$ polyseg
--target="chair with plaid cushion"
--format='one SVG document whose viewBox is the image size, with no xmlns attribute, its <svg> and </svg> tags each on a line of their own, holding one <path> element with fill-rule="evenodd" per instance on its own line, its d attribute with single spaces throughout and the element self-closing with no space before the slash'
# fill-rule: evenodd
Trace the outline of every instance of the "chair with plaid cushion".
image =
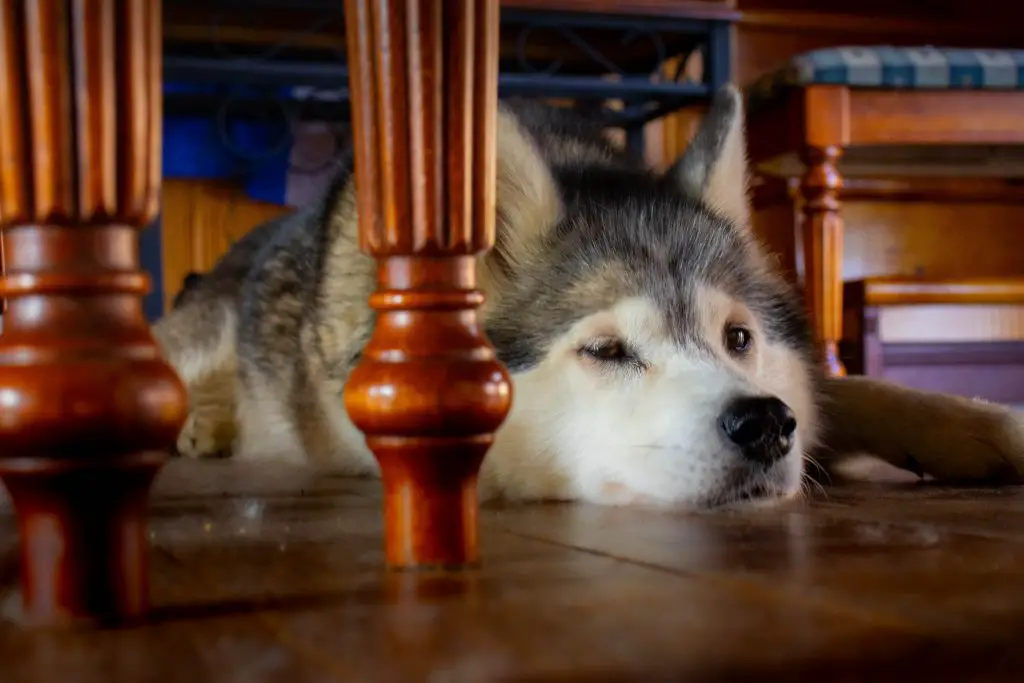
<svg viewBox="0 0 1024 683">
<path fill-rule="evenodd" d="M 843 296 L 843 230 L 839 194 L 843 183 L 838 165 L 845 152 L 855 155 L 857 151 L 935 147 L 1024 145 L 1024 51 L 856 46 L 825 49 L 798 55 L 783 68 L 753 83 L 747 91 L 750 159 L 754 168 L 768 168 L 786 158 L 799 158 L 803 173 L 800 184 L 804 218 L 801 231 L 803 287 L 812 321 L 831 373 L 844 374 L 837 345 L 842 336 Z"/>
</svg>

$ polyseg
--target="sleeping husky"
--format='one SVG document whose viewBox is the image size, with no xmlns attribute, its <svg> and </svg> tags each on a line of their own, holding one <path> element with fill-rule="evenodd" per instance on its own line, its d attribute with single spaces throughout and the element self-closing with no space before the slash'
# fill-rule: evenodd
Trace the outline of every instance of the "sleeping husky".
<svg viewBox="0 0 1024 683">
<path fill-rule="evenodd" d="M 717 95 L 690 147 L 666 173 L 655 173 L 613 148 L 594 125 L 567 111 L 525 102 L 501 104 L 497 122 L 497 246 L 479 259 L 480 282 L 487 298 L 481 314 L 488 337 L 513 376 L 514 404 L 483 464 L 479 491 L 486 498 L 582 500 L 602 504 L 659 504 L 705 507 L 738 501 L 784 498 L 800 492 L 808 461 L 828 466 L 845 456 L 867 452 L 905 470 L 952 482 L 1017 483 L 1024 468 L 1024 421 L 1005 407 L 858 378 L 832 379 L 823 375 L 798 298 L 750 232 L 742 100 L 731 86 Z M 375 263 L 358 249 L 353 175 L 348 164 L 320 204 L 256 227 L 234 246 L 212 271 L 190 285 L 175 308 L 154 327 L 158 342 L 190 390 L 190 413 L 176 446 L 183 456 L 314 461 L 360 475 L 377 473 L 377 464 L 345 412 L 341 390 L 375 322 L 367 300 L 375 285 Z"/>
</svg>

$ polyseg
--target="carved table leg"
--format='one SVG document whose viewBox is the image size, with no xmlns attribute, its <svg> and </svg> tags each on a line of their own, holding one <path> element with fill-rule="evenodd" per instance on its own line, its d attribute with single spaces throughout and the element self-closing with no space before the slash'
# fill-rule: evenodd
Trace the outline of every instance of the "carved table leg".
<svg viewBox="0 0 1024 683">
<path fill-rule="evenodd" d="M 476 313 L 483 296 L 476 288 L 476 256 L 494 244 L 495 140 L 497 93 L 498 0 L 345 0 L 361 242 L 361 247 L 379 259 L 378 290 L 370 299 L 378 315 L 374 333 L 345 388 L 345 406 L 381 465 L 385 496 L 386 560 L 391 567 L 460 566 L 477 561 L 476 479 L 480 464 L 511 404 L 511 383 L 478 324 Z"/>
<path fill-rule="evenodd" d="M 2 231 L 0 231 L 0 278 L 2 278 L 5 272 L 3 244 L 3 238 Z M 6 309 L 6 299 L 0 296 L 0 315 L 2 316 Z M 3 330 L 2 317 L 0 317 L 0 333 L 1 335 Z"/>
<path fill-rule="evenodd" d="M 6 274 L 0 282 L 0 295 L 8 298 L 0 347 L 0 474 L 16 509 L 20 534 L 23 619 L 37 625 L 126 621 L 142 616 L 147 609 L 146 508 L 149 487 L 185 418 L 186 390 L 157 350 L 143 316 L 141 297 L 150 285 L 139 264 L 138 230 L 154 220 L 159 198 L 161 158 L 161 21 L 159 0 L 68 2 L 64 0 L 4 0 L 0 6 L 0 224 L 4 232 Z"/>
<path fill-rule="evenodd" d="M 829 373 L 836 376 L 844 376 L 846 372 L 839 358 L 838 344 L 842 337 L 843 293 L 843 223 L 840 214 L 839 192 L 842 187 L 842 179 L 836 166 L 841 154 L 841 148 L 834 146 L 805 149 L 804 160 L 807 170 L 801 181 L 804 218 L 802 230 L 804 259 L 805 301 L 817 341 L 822 345 L 826 365 Z"/>
</svg>

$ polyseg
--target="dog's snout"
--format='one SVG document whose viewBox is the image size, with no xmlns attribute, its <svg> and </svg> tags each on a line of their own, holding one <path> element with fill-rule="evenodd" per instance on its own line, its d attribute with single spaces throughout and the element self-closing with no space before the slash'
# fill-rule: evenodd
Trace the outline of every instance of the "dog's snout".
<svg viewBox="0 0 1024 683">
<path fill-rule="evenodd" d="M 721 416 L 721 427 L 727 438 L 739 448 L 745 458 L 761 464 L 771 464 L 789 453 L 792 448 L 793 438 L 797 425 L 794 413 L 783 401 L 773 397 L 745 397 L 732 401 Z"/>
</svg>

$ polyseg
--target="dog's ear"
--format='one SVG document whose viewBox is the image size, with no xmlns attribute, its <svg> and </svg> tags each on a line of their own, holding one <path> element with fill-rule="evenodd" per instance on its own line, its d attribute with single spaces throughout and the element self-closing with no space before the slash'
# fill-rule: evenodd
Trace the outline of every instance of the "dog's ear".
<svg viewBox="0 0 1024 683">
<path fill-rule="evenodd" d="M 494 248 L 485 255 L 485 262 L 495 277 L 507 276 L 518 269 L 538 245 L 539 239 L 561 218 L 562 204 L 558 189 L 548 165 L 529 134 L 522 129 L 514 114 L 503 106 L 499 106 L 496 134 L 496 231 Z"/>
<path fill-rule="evenodd" d="M 684 153 L 667 172 L 667 177 L 679 186 L 685 194 L 699 200 L 743 227 L 749 226 L 748 167 L 747 162 L 743 100 L 739 90 L 728 84 L 717 92 L 692 141 Z"/>
</svg>

